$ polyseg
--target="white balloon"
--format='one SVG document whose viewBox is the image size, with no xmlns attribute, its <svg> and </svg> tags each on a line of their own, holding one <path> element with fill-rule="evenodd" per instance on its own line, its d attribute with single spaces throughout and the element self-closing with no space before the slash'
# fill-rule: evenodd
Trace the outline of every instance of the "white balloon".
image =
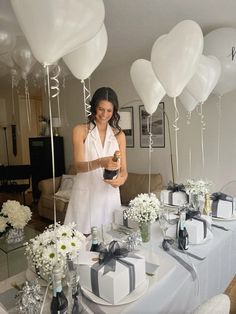
<svg viewBox="0 0 236 314">
<path fill-rule="evenodd" d="M 63 59 L 65 63 L 75 77 L 81 80 L 87 79 L 94 71 L 104 58 L 107 48 L 107 44 L 108 40 L 107 36 L 107 32 L 104 23 L 101 30 L 90 40 L 80 45 L 77 49 L 70 53 L 64 56 Z"/>
<path fill-rule="evenodd" d="M 32 70 L 32 73 L 36 80 L 40 80 L 43 79 L 44 75 L 44 69 L 42 65 L 43 64 L 41 64 L 38 62 L 37 61 Z"/>
<path fill-rule="evenodd" d="M 64 55 L 69 53 L 75 49 L 82 43 L 94 37 L 101 27 L 104 20 L 105 12 L 104 5 L 102 0 L 32 0 L 11 0 L 12 6 L 22 30 L 26 37 L 36 59 L 41 63 L 49 65 L 60 59 Z"/>
<path fill-rule="evenodd" d="M 132 65 L 130 71 L 131 79 L 137 92 L 143 103 L 145 107 L 145 109 L 149 114 L 153 114 L 156 110 L 162 98 L 164 97 L 166 93 L 163 87 L 157 78 L 154 72 L 150 61 L 143 59 L 137 59 Z"/>
<path fill-rule="evenodd" d="M 179 96 L 179 99 L 180 101 L 188 112 L 192 112 L 198 104 L 198 100 L 193 97 L 188 91 L 186 88 L 185 88 Z"/>
<path fill-rule="evenodd" d="M 0 62 L 5 64 L 6 65 L 11 68 L 15 67 L 13 66 L 15 65 L 11 55 L 11 53 L 7 53 L 3 55 L 0 55 Z"/>
<path fill-rule="evenodd" d="M 7 25 L 8 24 L 2 23 L 0 21 L 0 56 L 9 52 L 15 47 L 16 41 L 16 37 L 14 33 Z"/>
<path fill-rule="evenodd" d="M 213 93 L 221 96 L 235 89 L 236 87 L 236 28 L 219 28 L 207 34 L 204 38 L 204 54 L 209 55 L 213 55 L 218 58 L 221 64 L 221 75 L 219 80 L 216 86 L 213 91 Z"/>
<path fill-rule="evenodd" d="M 29 45 L 24 37 L 18 37 L 17 39 L 17 43 L 15 48 L 13 51 L 12 56 L 15 62 L 20 68 L 22 73 L 22 77 L 25 78 L 29 73 L 36 62 L 36 59 L 35 59 L 29 46 Z"/>
<path fill-rule="evenodd" d="M 212 56 L 207 56 L 201 55 L 199 61 L 196 72 L 190 81 L 187 85 L 186 88 L 191 95 L 200 102 L 205 102 L 208 97 L 209 96 L 216 85 L 219 79 L 221 72 L 221 65 L 219 61 L 216 57 Z"/>
<path fill-rule="evenodd" d="M 153 46 L 151 54 L 151 60 L 154 71 L 167 93 L 171 97 L 176 97 L 181 94 L 181 93 L 195 72 L 198 61 L 203 49 L 203 35 L 200 26 L 195 22 L 188 19 L 177 24 L 167 35 L 157 39 Z"/>
</svg>

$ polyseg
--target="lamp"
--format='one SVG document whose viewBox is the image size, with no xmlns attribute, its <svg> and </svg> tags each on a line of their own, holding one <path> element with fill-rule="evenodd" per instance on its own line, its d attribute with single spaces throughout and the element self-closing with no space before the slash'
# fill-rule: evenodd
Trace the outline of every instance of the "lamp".
<svg viewBox="0 0 236 314">
<path fill-rule="evenodd" d="M 119 124 L 122 130 L 127 130 L 132 129 L 131 122 L 131 112 L 125 111 L 119 111 L 120 119 Z"/>
<path fill-rule="evenodd" d="M 58 117 L 53 117 L 52 120 L 52 124 L 54 131 L 54 136 L 60 136 L 58 128 L 62 127 L 61 126 L 61 119 Z"/>
</svg>

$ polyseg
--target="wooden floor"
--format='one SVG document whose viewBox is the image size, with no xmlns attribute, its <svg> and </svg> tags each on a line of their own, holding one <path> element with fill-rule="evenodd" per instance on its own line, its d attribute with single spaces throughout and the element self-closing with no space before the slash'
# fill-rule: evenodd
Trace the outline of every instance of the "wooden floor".
<svg viewBox="0 0 236 314">
<path fill-rule="evenodd" d="M 37 204 L 33 204 L 32 201 L 32 197 L 31 193 L 27 193 L 26 196 L 26 205 L 30 206 L 32 210 L 32 218 L 30 222 L 29 221 L 29 225 L 39 231 L 43 232 L 45 228 L 46 227 L 50 224 L 52 224 L 52 221 L 46 219 L 39 216 L 37 209 Z M 230 314 L 236 314 L 236 275 L 228 287 L 225 292 L 230 298 L 231 303 L 231 307 Z M 14 199 L 14 197 L 12 198 L 7 198 L 10 199 Z M 1 203 L 1 199 L 0 197 L 0 201 Z"/>
</svg>

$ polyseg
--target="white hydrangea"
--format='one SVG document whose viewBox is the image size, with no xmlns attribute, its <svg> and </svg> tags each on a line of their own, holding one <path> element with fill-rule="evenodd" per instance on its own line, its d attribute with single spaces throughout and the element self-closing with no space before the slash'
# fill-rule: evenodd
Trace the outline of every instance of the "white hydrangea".
<svg viewBox="0 0 236 314">
<path fill-rule="evenodd" d="M 185 188 L 186 192 L 189 196 L 191 194 L 204 195 L 208 193 L 209 193 L 209 187 L 211 183 L 206 181 L 201 180 L 197 180 L 189 179 L 186 181 Z"/>
<path fill-rule="evenodd" d="M 154 222 L 157 218 L 160 207 L 160 203 L 157 197 L 153 193 L 147 194 L 148 193 L 140 194 L 132 200 L 130 201 L 129 205 L 130 205 L 129 209 L 125 211 L 124 216 L 125 220 L 127 218 L 136 221 L 140 223 L 147 222 Z"/>
<path fill-rule="evenodd" d="M 4 232 L 6 229 L 8 225 L 7 224 L 7 220 L 8 222 L 7 218 L 3 217 L 4 216 L 0 216 L 0 233 Z"/>
<path fill-rule="evenodd" d="M 17 201 L 13 200 L 9 200 L 6 202 L 4 202 L 0 213 L 0 217 L 4 217 L 5 218 L 7 222 L 7 226 L 10 227 L 18 229 L 23 229 L 29 221 L 31 218 L 32 214 L 30 208 L 27 206 L 22 205 Z"/>
<path fill-rule="evenodd" d="M 30 242 L 25 243 L 26 247 L 26 254 L 28 259 L 35 267 L 40 274 L 44 276 L 50 276 L 52 272 L 53 268 L 58 260 L 65 271 L 66 266 L 66 262 L 67 256 L 72 259 L 77 259 L 79 252 L 84 248 L 85 242 L 85 237 L 82 233 L 75 229 L 76 225 L 77 224 L 73 223 L 66 225 L 61 225 L 57 222 L 56 226 L 50 225 L 45 231 L 29 241 Z"/>
</svg>

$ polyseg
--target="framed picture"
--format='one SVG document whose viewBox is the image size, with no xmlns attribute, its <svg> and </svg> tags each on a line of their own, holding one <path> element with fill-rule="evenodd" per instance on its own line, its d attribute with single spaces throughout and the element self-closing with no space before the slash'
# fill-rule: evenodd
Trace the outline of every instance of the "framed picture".
<svg viewBox="0 0 236 314">
<path fill-rule="evenodd" d="M 151 126 L 152 138 L 153 143 L 152 146 L 154 148 L 164 148 L 165 146 L 165 127 L 164 106 L 164 102 L 160 102 L 158 108 L 152 116 L 152 122 Z M 140 132 L 140 146 L 141 148 L 145 148 L 149 147 L 149 139 L 148 120 L 149 114 L 145 111 L 145 107 L 142 105 L 140 107 L 139 105 L 139 110 Z"/>
<path fill-rule="evenodd" d="M 133 107 L 131 106 L 129 107 L 123 107 L 119 109 L 119 111 L 124 112 L 130 112 L 131 120 L 131 129 L 123 129 L 124 134 L 125 132 L 126 140 L 126 147 L 134 147 L 134 122 Z"/>
</svg>

